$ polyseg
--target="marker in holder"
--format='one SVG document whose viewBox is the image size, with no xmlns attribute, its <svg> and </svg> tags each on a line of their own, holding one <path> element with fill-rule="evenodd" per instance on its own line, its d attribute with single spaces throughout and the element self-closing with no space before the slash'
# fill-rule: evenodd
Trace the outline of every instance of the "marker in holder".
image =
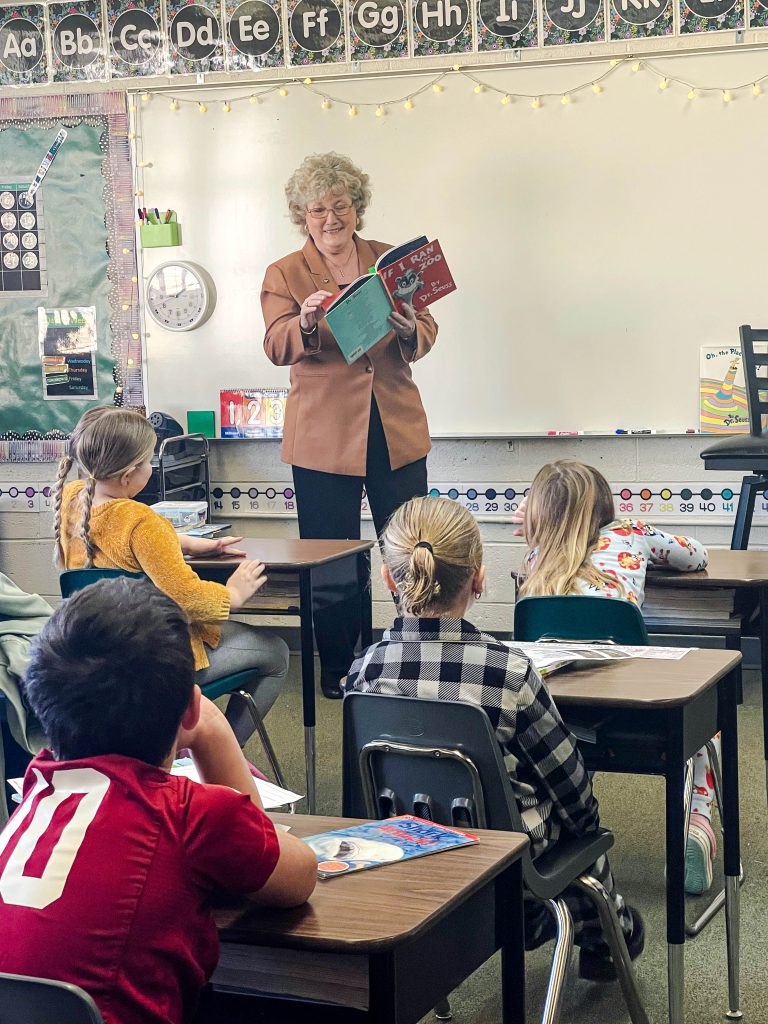
<svg viewBox="0 0 768 1024">
<path fill-rule="evenodd" d="M 168 211 L 166 215 L 168 219 L 156 216 L 155 211 L 140 211 L 140 237 L 142 248 L 180 246 L 181 242 L 181 227 L 177 220 L 176 212 Z"/>
</svg>

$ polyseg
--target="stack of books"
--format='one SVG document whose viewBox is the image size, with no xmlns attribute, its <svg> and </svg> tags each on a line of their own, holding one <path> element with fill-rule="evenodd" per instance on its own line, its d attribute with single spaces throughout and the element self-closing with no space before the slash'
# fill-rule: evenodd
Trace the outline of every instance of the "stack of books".
<svg viewBox="0 0 768 1024">
<path fill-rule="evenodd" d="M 735 593 L 733 589 L 693 590 L 687 588 L 659 587 L 650 585 L 646 587 L 645 599 L 642 609 L 645 620 L 661 620 L 669 622 L 697 620 L 714 621 L 727 620 L 735 614 Z"/>
</svg>

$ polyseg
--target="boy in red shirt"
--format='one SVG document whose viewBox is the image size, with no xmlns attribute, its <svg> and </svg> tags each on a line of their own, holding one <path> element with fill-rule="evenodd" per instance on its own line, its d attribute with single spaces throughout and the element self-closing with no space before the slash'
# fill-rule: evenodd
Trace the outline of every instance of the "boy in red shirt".
<svg viewBox="0 0 768 1024">
<path fill-rule="evenodd" d="M 185 1024 L 194 1016 L 199 997 L 218 960 L 218 937 L 208 905 L 214 892 L 256 893 L 264 905 L 290 907 L 303 903 L 315 888 L 316 860 L 312 850 L 297 838 L 275 828 L 263 810 L 256 786 L 231 728 L 216 706 L 200 697 L 185 614 L 174 602 L 148 583 L 119 579 L 92 584 L 60 607 L 35 642 L 23 690 L 52 747 L 33 760 L 25 776 L 22 802 L 0 836 L 0 971 L 53 978 L 77 984 L 93 996 L 107 1024 Z M 177 746 L 189 747 L 204 784 L 168 774 Z"/>
</svg>

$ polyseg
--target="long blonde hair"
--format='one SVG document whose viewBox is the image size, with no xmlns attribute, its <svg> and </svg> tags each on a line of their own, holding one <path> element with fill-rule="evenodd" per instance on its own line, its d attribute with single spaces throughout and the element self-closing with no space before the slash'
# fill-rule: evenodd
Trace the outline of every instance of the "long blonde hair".
<svg viewBox="0 0 768 1024">
<path fill-rule="evenodd" d="M 89 524 L 96 482 L 119 476 L 150 458 L 154 450 L 156 435 L 148 420 L 139 412 L 127 409 L 101 406 L 90 409 L 84 413 L 71 435 L 68 454 L 60 460 L 53 494 L 55 547 L 54 562 L 58 568 L 66 568 L 61 532 L 61 512 L 63 489 L 73 464 L 77 463 L 86 480 L 80 496 L 82 515 L 79 535 L 84 545 L 86 554 L 86 567 L 92 567 L 95 552 L 89 536 Z"/>
<path fill-rule="evenodd" d="M 421 497 L 411 500 L 397 510 L 389 520 L 382 538 L 383 558 L 397 586 L 402 608 L 408 614 L 419 615 L 428 610 L 437 613 L 452 606 L 472 576 L 482 566 L 482 545 L 479 530 L 473 517 L 462 505 L 445 498 Z"/>
<path fill-rule="evenodd" d="M 590 559 L 597 548 L 601 529 L 615 519 L 613 496 L 608 482 L 597 469 L 579 462 L 564 460 L 545 465 L 537 474 L 529 490 L 524 529 L 530 548 L 526 562 L 529 566 L 527 578 L 520 589 L 520 596 L 540 596 L 565 595 L 578 592 L 577 581 L 582 580 L 600 589 L 616 588 L 621 596 L 626 596 L 619 580 L 599 570 Z"/>
</svg>

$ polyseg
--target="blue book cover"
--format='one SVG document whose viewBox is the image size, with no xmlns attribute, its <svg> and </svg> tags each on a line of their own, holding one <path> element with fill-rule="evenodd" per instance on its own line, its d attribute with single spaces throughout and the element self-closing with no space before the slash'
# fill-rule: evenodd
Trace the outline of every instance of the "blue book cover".
<svg viewBox="0 0 768 1024">
<path fill-rule="evenodd" d="M 477 843 L 479 839 L 469 833 L 409 815 L 404 815 L 307 837 L 303 840 L 315 851 L 318 862 L 318 874 L 321 879 L 436 853 L 458 847 Z"/>
</svg>

